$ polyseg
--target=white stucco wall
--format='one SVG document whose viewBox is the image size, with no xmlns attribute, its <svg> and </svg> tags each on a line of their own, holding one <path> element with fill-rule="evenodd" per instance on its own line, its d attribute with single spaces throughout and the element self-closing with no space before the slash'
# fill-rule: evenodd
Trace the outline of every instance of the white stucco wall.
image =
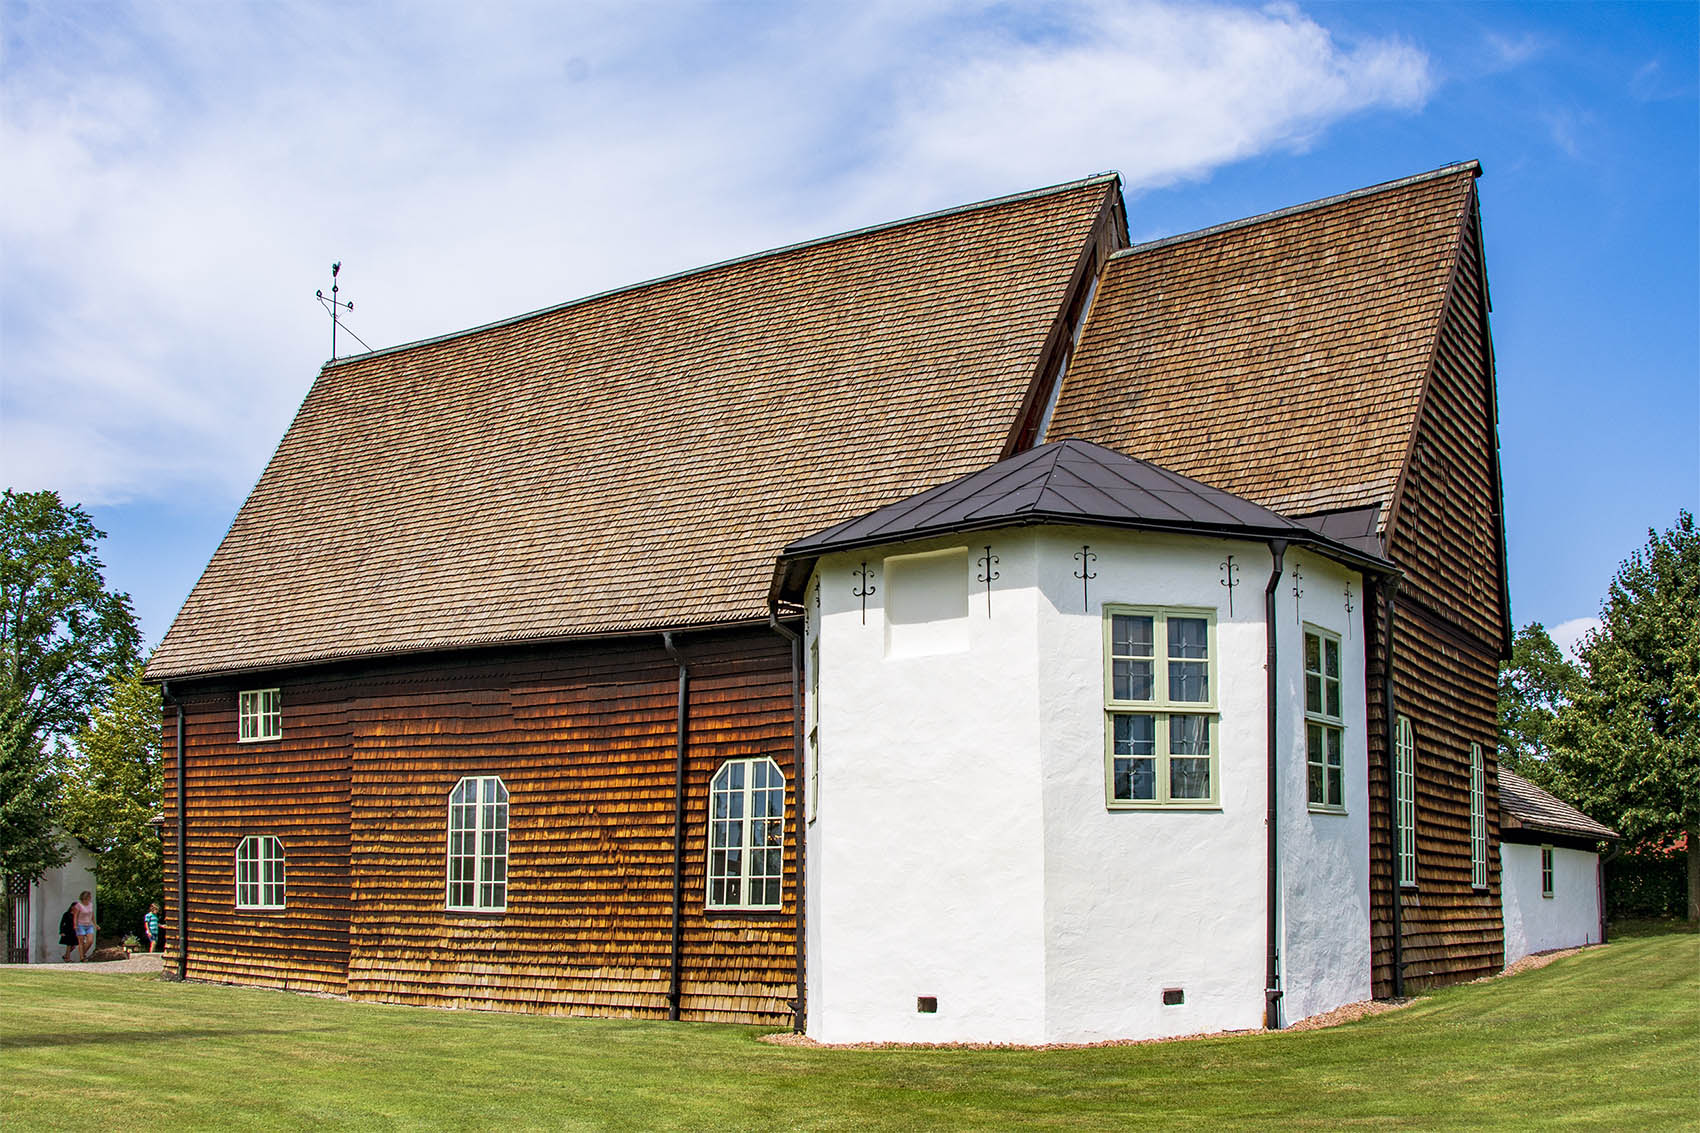
<svg viewBox="0 0 1700 1133">
<path fill-rule="evenodd" d="M 67 907 L 76 901 L 82 891 L 89 891 L 95 894 L 96 921 L 99 922 L 99 899 L 94 874 L 95 858 L 79 843 L 73 842 L 70 848 L 71 858 L 65 866 L 47 872 L 30 890 L 29 961 L 33 963 L 58 962 L 66 950 L 59 942 L 59 922 Z"/>
<path fill-rule="evenodd" d="M 1506 964 L 1533 953 L 1600 942 L 1600 914 L 1598 880 L 1598 854 L 1562 847 L 1553 847 L 1553 895 L 1550 899 L 1542 895 L 1540 846 L 1506 842 L 1501 844 L 1501 883 Z"/>
<path fill-rule="evenodd" d="M 933 631 L 888 633 L 885 604 L 889 591 L 883 554 L 833 556 L 820 563 L 819 761 L 815 815 L 807 828 L 808 1033 L 821 1041 L 1040 1041 L 1043 1035 L 1043 849 L 1037 793 L 1039 750 L 1031 536 L 999 541 L 993 618 L 986 617 L 984 586 L 973 587 L 960 623 Z M 865 620 L 851 573 L 865 558 L 873 575 Z M 921 996 L 937 997 L 937 1014 L 916 1011 Z M 959 560 L 965 573 L 974 573 L 975 547 Z M 931 550 L 951 544 L 926 544 L 902 550 Z"/>
<path fill-rule="evenodd" d="M 1281 1023 L 1289 1023 L 1371 997 L 1371 962 L 1367 695 L 1362 610 L 1364 588 L 1361 575 L 1316 554 L 1291 548 L 1277 593 L 1278 678 L 1283 708 L 1279 724 L 1283 740 L 1279 800 L 1282 967 Z M 1345 814 L 1310 807 L 1308 796 L 1304 703 L 1303 625 L 1336 634 L 1341 646 Z M 1296 567 L 1301 595 L 1293 594 Z M 1265 563 L 1259 589 L 1268 577 Z"/>
<path fill-rule="evenodd" d="M 1264 1012 L 1266 842 L 1265 585 L 1271 560 L 1264 544 L 1092 529 L 1029 528 L 957 540 L 968 582 L 967 619 L 920 631 L 887 623 L 884 551 L 829 556 L 818 565 L 819 613 L 811 612 L 808 656 L 819 655 L 819 799 L 808 833 L 807 964 L 809 1034 L 823 1041 L 1089 1041 L 1258 1027 Z M 1304 557 L 1306 595 L 1295 613 L 1289 578 L 1280 591 L 1283 903 L 1281 918 L 1290 1020 L 1369 995 L 1368 835 L 1361 622 L 1347 630 L 1346 571 Z M 1218 805 L 1192 810 L 1120 810 L 1105 805 L 1104 604 L 1210 609 L 1216 615 Z M 1305 803 L 1300 617 L 1341 634 L 1346 694 L 1348 813 L 1312 816 Z M 989 615 L 978 560 L 988 542 L 999 559 Z M 864 623 L 854 572 L 865 560 L 875 576 Z M 1075 555 L 1084 543 L 1097 555 L 1084 598 Z M 1239 571 L 1231 613 L 1220 565 L 1230 552 Z M 918 996 L 937 996 L 937 1014 L 917 1013 Z M 950 541 L 899 547 L 902 553 L 939 551 Z M 1164 1005 L 1163 991 L 1182 988 L 1184 1003 Z"/>
</svg>

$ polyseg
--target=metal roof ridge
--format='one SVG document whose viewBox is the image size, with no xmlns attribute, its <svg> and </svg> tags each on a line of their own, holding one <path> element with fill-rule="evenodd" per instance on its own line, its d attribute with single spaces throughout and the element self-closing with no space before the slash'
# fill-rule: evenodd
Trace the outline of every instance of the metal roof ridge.
<svg viewBox="0 0 1700 1133">
<path fill-rule="evenodd" d="M 326 361 L 321 367 L 321 373 L 336 367 L 474 335 L 616 296 L 735 266 L 911 225 L 981 210 L 1033 200 L 1095 185 L 1120 182 L 1119 171 L 1109 170 L 1067 182 L 919 214 L 766 249 L 608 289 L 478 325 Z"/>
<path fill-rule="evenodd" d="M 1466 161 L 1454 163 L 1433 170 L 1323 198 L 1191 231 L 1133 244 L 1110 255 L 1106 262 L 1132 256 L 1137 253 L 1195 240 L 1379 194 L 1468 171 L 1478 178 L 1482 175 L 1481 165 L 1475 158 Z"/>
</svg>

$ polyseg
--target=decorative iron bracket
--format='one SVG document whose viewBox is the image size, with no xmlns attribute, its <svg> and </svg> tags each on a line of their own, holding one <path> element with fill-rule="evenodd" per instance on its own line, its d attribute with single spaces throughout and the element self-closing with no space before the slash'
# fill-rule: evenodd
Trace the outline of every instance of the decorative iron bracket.
<svg viewBox="0 0 1700 1133">
<path fill-rule="evenodd" d="M 1346 615 L 1346 624 L 1349 638 L 1353 632 L 1351 615 L 1356 608 L 1353 604 L 1353 591 L 1349 581 L 1344 588 L 1344 607 Z"/>
<path fill-rule="evenodd" d="M 1300 609 L 1300 602 L 1304 593 L 1302 586 L 1303 576 L 1301 569 L 1296 563 L 1293 568 L 1293 586 L 1292 590 L 1295 600 L 1295 610 L 1296 622 L 1302 626 L 1302 613 Z"/>
<path fill-rule="evenodd" d="M 992 553 L 991 545 L 984 546 L 985 554 L 976 561 L 981 568 L 981 572 L 976 577 L 976 581 L 985 584 L 986 592 L 987 616 L 991 617 L 991 608 L 992 582 L 1000 577 L 1000 573 L 993 568 L 1000 562 L 999 558 Z"/>
<path fill-rule="evenodd" d="M 1239 567 L 1235 564 L 1233 555 L 1229 554 L 1219 566 L 1223 576 L 1218 583 L 1228 589 L 1228 600 L 1230 616 L 1234 614 L 1233 593 L 1238 583 Z"/>
<path fill-rule="evenodd" d="M 1081 579 L 1082 583 L 1083 603 L 1083 610 L 1088 611 L 1090 607 L 1089 594 L 1089 581 L 1097 577 L 1096 573 L 1090 569 L 1090 564 L 1097 560 L 1098 556 L 1090 550 L 1089 545 L 1083 545 L 1081 551 L 1071 556 L 1081 562 L 1081 569 L 1072 573 L 1074 577 Z"/>
<path fill-rule="evenodd" d="M 866 620 L 867 597 L 877 591 L 877 586 L 870 581 L 875 572 L 870 569 L 867 562 L 862 561 L 858 569 L 851 573 L 860 580 L 859 585 L 852 590 L 853 596 L 859 598 L 861 603 L 861 622 L 865 626 Z"/>
</svg>

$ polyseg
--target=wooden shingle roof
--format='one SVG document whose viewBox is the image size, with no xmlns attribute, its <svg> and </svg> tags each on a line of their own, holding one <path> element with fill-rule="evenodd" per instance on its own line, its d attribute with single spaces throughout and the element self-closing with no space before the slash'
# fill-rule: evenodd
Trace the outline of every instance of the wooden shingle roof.
<svg viewBox="0 0 1700 1133">
<path fill-rule="evenodd" d="M 1596 840 L 1618 840 L 1618 833 L 1541 788 L 1501 767 L 1498 772 L 1499 801 L 1502 835 L 1506 840 L 1528 840 L 1517 836 L 1521 832 L 1531 836 L 1554 835 Z"/>
<path fill-rule="evenodd" d="M 764 618 L 773 558 L 788 540 L 991 463 L 1006 446 L 1095 228 L 1120 196 L 1113 174 L 800 245 L 586 299 L 480 329 L 328 364 L 148 666 L 156 680 L 391 653 Z"/>
<path fill-rule="evenodd" d="M 1448 284 L 1467 220 L 1478 166 L 1472 162 L 1287 210 L 1131 247 L 1110 258 L 1057 403 L 1047 439 L 1077 438 L 1108 444 L 1292 516 L 1336 509 L 1379 507 L 1381 530 L 1415 431 L 1422 387 L 1436 345 Z"/>
</svg>

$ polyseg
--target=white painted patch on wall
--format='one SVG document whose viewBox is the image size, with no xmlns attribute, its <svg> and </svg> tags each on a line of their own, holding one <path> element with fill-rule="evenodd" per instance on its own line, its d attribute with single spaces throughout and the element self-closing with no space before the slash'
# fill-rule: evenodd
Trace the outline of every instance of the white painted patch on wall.
<svg viewBox="0 0 1700 1133">
<path fill-rule="evenodd" d="M 886 557 L 883 571 L 887 589 L 885 608 L 885 653 L 888 658 L 917 657 L 964 651 L 968 646 L 968 557 L 966 547 L 955 547 L 930 552 Z"/>
</svg>

